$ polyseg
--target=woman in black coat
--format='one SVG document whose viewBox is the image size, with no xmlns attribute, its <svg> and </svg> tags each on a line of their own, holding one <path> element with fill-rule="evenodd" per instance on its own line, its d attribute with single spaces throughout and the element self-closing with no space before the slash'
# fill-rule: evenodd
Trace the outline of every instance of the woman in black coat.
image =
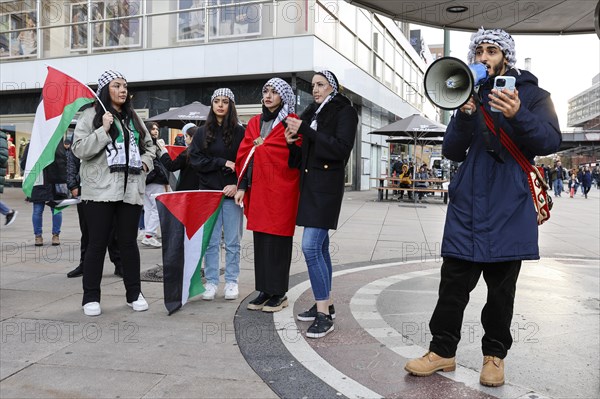
<svg viewBox="0 0 600 399">
<path fill-rule="evenodd" d="M 311 309 L 298 315 L 300 321 L 314 321 L 307 331 L 307 338 L 321 338 L 333 330 L 333 320 L 335 313 L 331 298 L 332 268 L 329 250 L 329 241 L 328 230 L 337 228 L 345 184 L 345 167 L 353 148 L 358 122 L 358 116 L 349 99 L 339 93 L 340 86 L 334 74 L 329 71 L 321 71 L 314 75 L 312 81 L 312 89 L 314 101 L 301 116 L 301 120 L 287 118 L 286 138 L 290 152 L 289 161 L 291 167 L 297 167 L 301 170 L 300 189 L 300 199 L 297 217 L 297 225 L 304 226 L 302 249 L 306 260 L 312 288 L 316 303 Z M 301 135 L 302 141 L 301 149 L 293 144 Z"/>
</svg>

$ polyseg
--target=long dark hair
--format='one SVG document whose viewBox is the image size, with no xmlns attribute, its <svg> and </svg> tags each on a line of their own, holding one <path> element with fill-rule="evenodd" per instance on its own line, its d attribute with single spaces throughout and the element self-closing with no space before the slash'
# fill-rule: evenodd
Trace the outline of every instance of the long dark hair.
<svg viewBox="0 0 600 399">
<path fill-rule="evenodd" d="M 150 122 L 146 121 L 145 124 L 145 126 L 148 132 L 150 133 L 153 127 L 156 125 L 157 128 L 160 128 L 159 127 L 158 123 L 154 122 Z M 156 139 L 150 134 L 150 136 L 155 145 L 156 143 Z"/>
<path fill-rule="evenodd" d="M 223 140 L 226 147 L 230 148 L 233 143 L 233 139 L 235 130 L 239 124 L 239 121 L 236 108 L 234 102 L 230 100 L 227 114 L 225 116 L 222 123 L 223 131 Z M 210 110 L 205 125 L 205 138 L 204 147 L 207 148 L 209 144 L 215 140 L 216 130 L 218 126 L 216 115 L 213 110 L 213 104 L 211 103 Z"/>
<path fill-rule="evenodd" d="M 109 112 L 122 123 L 121 116 L 125 116 L 125 123 L 129 124 L 129 121 L 133 121 L 134 126 L 140 135 L 139 146 L 142 150 L 145 136 L 145 129 L 141 121 L 135 113 L 131 104 L 129 93 L 125 102 L 121 108 L 121 114 L 113 108 L 111 99 L 110 98 L 109 88 L 110 82 L 102 88 L 98 96 L 100 100 L 106 107 L 108 112 Z M 97 100 L 94 105 L 96 112 L 93 122 L 94 129 L 100 128 L 103 124 L 102 118 L 105 112 L 101 104 Z M 110 127 L 109 132 L 113 145 L 116 148 L 115 142 L 119 134 L 118 130 L 114 123 Z"/>
</svg>

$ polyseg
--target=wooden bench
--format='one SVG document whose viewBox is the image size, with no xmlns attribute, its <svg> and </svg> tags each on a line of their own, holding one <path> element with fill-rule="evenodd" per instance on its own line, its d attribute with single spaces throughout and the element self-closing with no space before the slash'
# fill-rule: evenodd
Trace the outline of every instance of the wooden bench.
<svg viewBox="0 0 600 399">
<path fill-rule="evenodd" d="M 421 187 L 401 188 L 398 186 L 385 186 L 383 187 L 375 187 L 378 191 L 378 200 L 382 201 L 385 192 L 385 199 L 388 200 L 388 195 L 389 191 L 403 191 L 419 193 L 419 192 L 428 193 L 432 192 L 435 193 L 440 193 L 445 205 L 448 201 L 448 190 L 443 188 L 431 188 Z"/>
</svg>

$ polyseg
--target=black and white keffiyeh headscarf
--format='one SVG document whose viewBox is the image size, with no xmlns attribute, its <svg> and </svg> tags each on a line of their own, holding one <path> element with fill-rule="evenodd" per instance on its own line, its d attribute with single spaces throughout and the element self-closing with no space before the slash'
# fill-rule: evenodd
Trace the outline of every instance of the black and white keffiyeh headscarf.
<svg viewBox="0 0 600 399">
<path fill-rule="evenodd" d="M 235 103 L 235 97 L 233 92 L 228 88 L 220 88 L 216 90 L 215 90 L 212 96 L 211 97 L 211 103 L 213 102 L 216 97 L 223 96 L 228 97 L 231 101 Z"/>
<path fill-rule="evenodd" d="M 327 70 L 323 70 L 316 73 L 320 75 L 321 75 L 327 79 L 328 83 L 332 86 L 334 93 L 333 95 L 337 94 L 339 90 L 339 86 L 337 78 L 333 73 Z"/>
<path fill-rule="evenodd" d="M 481 43 L 487 43 L 492 44 L 500 48 L 504 55 L 507 61 L 507 66 L 512 69 L 516 63 L 515 42 L 511 35 L 501 29 L 493 29 L 485 30 L 482 26 L 477 32 L 472 35 L 467 58 L 469 64 L 474 63 L 476 50 Z"/>
<path fill-rule="evenodd" d="M 333 89 L 332 93 L 322 102 L 312 117 L 310 126 L 313 130 L 317 130 L 318 125 L 317 124 L 317 117 L 325 105 L 329 102 L 338 94 L 339 88 L 339 84 L 336 76 L 331 72 L 327 70 L 322 70 L 322 71 L 315 73 L 324 77 L 325 77 L 328 82 Z"/>
<path fill-rule="evenodd" d="M 102 74 L 98 80 L 98 85 L 97 89 L 96 94 L 99 95 L 103 87 L 110 83 L 113 80 L 119 78 L 126 80 L 124 76 L 124 75 L 117 71 L 109 70 L 107 70 Z"/>
<path fill-rule="evenodd" d="M 269 85 L 271 86 L 276 93 L 280 95 L 283 103 L 283 107 L 281 109 L 272 126 L 273 128 L 290 114 L 295 112 L 295 106 L 296 98 L 290 85 L 282 79 L 278 78 L 271 78 L 263 87 L 263 93 Z"/>
</svg>

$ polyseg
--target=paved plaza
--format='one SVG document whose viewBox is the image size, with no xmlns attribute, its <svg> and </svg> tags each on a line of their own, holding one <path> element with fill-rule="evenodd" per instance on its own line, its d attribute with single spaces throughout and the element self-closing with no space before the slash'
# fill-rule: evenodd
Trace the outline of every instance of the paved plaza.
<svg viewBox="0 0 600 399">
<path fill-rule="evenodd" d="M 224 301 L 221 284 L 217 298 L 210 303 L 195 297 L 176 314 L 168 316 L 163 303 L 163 283 L 142 282 L 142 289 L 151 307 L 147 312 L 135 313 L 126 304 L 122 280 L 112 274 L 113 266 L 106 256 L 102 290 L 102 316 L 84 317 L 81 307 L 81 278 L 66 279 L 66 275 L 79 261 L 79 231 L 75 206 L 64 210 L 60 247 L 50 247 L 50 209 L 44 215 L 44 247 L 34 247 L 30 207 L 19 188 L 6 188 L 1 200 L 20 212 L 14 225 L 1 227 L 0 278 L 0 398 L 338 398 L 599 398 L 600 390 L 600 191 L 593 187 L 588 199 L 557 197 L 551 219 L 540 228 L 541 261 L 524 263 L 518 283 L 513 322 L 513 346 L 506 360 L 506 385 L 494 389 L 479 385 L 482 329 L 479 318 L 486 294 L 483 278 L 472 294 L 465 315 L 455 371 L 422 378 L 407 375 L 403 368 L 407 359 L 424 354 L 431 336 L 427 324 L 436 302 L 441 260 L 439 256 L 446 206 L 439 200 L 430 198 L 417 206 L 402 201 L 376 201 L 376 191 L 346 192 L 338 230 L 330 233 L 334 266 L 335 332 L 320 340 L 309 340 L 304 335 L 309 323 L 296 321 L 293 315 L 311 306 L 313 299 L 300 247 L 302 228 L 296 230 L 289 293 L 290 306 L 275 315 L 246 310 L 246 303 L 254 297 L 252 233 L 244 231 L 239 300 Z M 161 263 L 161 250 L 140 246 L 143 272 Z"/>
</svg>

